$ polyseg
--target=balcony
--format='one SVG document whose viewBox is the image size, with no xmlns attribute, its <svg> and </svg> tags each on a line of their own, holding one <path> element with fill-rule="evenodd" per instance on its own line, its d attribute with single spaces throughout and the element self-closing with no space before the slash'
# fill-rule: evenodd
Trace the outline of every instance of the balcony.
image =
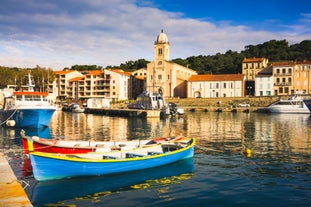
<svg viewBox="0 0 311 207">
<path fill-rule="evenodd" d="M 273 86 L 291 86 L 292 84 L 292 82 L 288 82 L 282 83 L 284 82 L 280 83 L 282 82 L 277 82 L 273 84 L 275 85 Z"/>
<path fill-rule="evenodd" d="M 275 73 L 274 76 L 276 77 L 287 76 L 291 76 L 294 74 L 290 73 Z"/>
</svg>

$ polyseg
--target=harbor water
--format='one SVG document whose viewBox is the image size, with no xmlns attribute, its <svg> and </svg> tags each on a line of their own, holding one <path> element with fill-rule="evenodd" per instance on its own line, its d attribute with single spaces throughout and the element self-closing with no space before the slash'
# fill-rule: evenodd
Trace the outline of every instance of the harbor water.
<svg viewBox="0 0 311 207">
<path fill-rule="evenodd" d="M 193 206 L 206 206 L 273 207 L 277 206 L 288 207 L 310 206 L 311 202 L 311 116 L 300 114 L 273 114 L 217 112 L 187 112 L 184 116 L 163 119 L 155 118 L 135 118 L 113 117 L 80 113 L 72 113 L 57 111 L 53 116 L 49 128 L 37 129 L 24 129 L 27 135 L 68 140 L 100 140 L 104 141 L 113 140 L 117 141 L 182 135 L 196 138 L 197 142 L 194 158 L 157 168 L 134 172 L 107 176 L 88 177 L 44 182 L 38 182 L 33 178 L 29 164 L 22 150 L 20 129 L 12 129 L 0 127 L 0 145 L 17 177 L 22 184 L 34 207 L 49 206 L 89 206 L 144 206 L 148 207 Z"/>
</svg>

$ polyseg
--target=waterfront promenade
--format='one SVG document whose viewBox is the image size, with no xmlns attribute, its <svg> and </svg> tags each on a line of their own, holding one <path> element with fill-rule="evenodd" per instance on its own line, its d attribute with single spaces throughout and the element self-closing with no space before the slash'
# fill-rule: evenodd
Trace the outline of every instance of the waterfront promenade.
<svg viewBox="0 0 311 207">
<path fill-rule="evenodd" d="M 18 180 L 5 157 L 3 153 L 0 153 L 0 206 L 3 207 L 32 207 L 32 205 L 28 198 L 28 197 Z"/>
</svg>

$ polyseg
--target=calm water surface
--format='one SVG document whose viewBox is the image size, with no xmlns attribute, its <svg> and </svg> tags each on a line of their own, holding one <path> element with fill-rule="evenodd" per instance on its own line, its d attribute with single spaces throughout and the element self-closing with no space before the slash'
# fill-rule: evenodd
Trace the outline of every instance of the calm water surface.
<svg viewBox="0 0 311 207">
<path fill-rule="evenodd" d="M 27 135 L 35 135 L 43 137 L 71 140 L 88 140 L 92 138 L 98 140 L 112 140 L 143 139 L 153 137 L 182 135 L 197 138 L 197 144 L 194 158 L 159 168 L 119 175 L 82 178 L 37 183 L 26 169 L 27 165 L 24 161 L 19 133 L 20 129 L 12 129 L 0 128 L 0 136 L 1 150 L 5 152 L 17 176 L 21 180 L 30 199 L 35 207 L 46 206 L 146 206 L 154 207 L 179 206 L 270 206 L 311 206 L 311 115 L 282 115 L 246 113 L 187 112 L 184 117 L 160 120 L 156 118 L 147 119 L 111 117 L 86 114 L 74 114 L 57 111 L 53 116 L 49 128 L 39 130 L 25 129 Z M 245 148 L 253 150 L 251 156 L 245 156 L 242 152 Z"/>
</svg>

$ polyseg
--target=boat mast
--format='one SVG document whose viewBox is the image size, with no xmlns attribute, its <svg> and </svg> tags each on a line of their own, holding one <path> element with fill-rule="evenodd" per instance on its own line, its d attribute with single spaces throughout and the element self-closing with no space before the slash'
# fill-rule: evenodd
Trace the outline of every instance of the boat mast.
<svg viewBox="0 0 311 207">
<path fill-rule="evenodd" d="M 32 82 L 31 77 L 29 72 L 28 74 L 28 91 L 29 91 L 33 92 L 34 90 L 35 85 L 32 84 Z"/>
</svg>

